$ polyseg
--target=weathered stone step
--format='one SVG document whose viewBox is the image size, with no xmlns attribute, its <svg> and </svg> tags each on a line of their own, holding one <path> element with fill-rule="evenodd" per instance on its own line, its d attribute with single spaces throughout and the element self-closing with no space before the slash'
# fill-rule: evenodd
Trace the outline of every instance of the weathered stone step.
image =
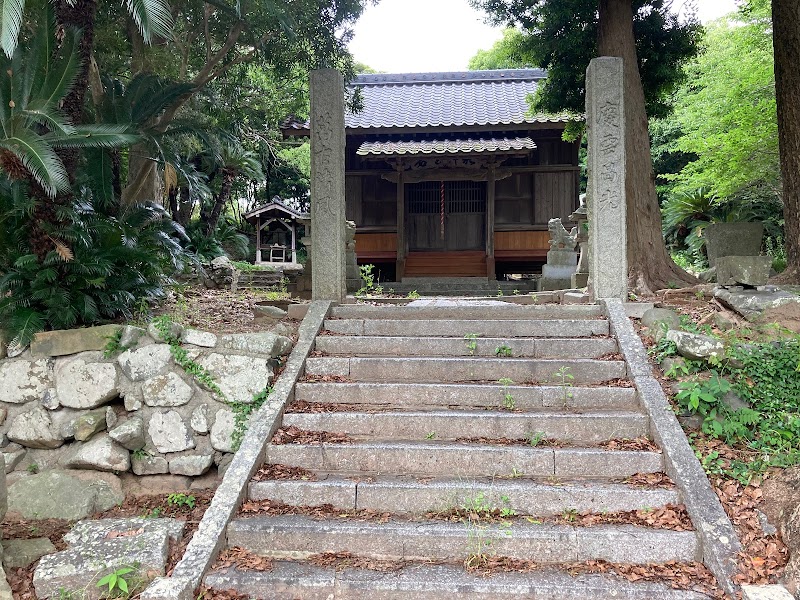
<svg viewBox="0 0 800 600">
<path fill-rule="evenodd" d="M 605 336 L 609 335 L 609 326 L 607 321 L 599 319 L 561 319 L 521 320 L 484 318 L 475 320 L 399 319 L 326 319 L 325 329 L 334 333 L 350 335 L 396 336 L 463 337 L 469 333 L 481 337 L 549 337 L 558 338 Z"/>
<path fill-rule="evenodd" d="M 581 305 L 563 306 L 557 305 L 527 306 L 504 303 L 497 303 L 488 306 L 475 302 L 470 305 L 452 306 L 397 306 L 345 305 L 333 307 L 331 317 L 343 319 L 405 319 L 420 320 L 424 319 L 441 320 L 455 319 L 460 320 L 490 320 L 509 319 L 515 320 L 534 319 L 588 319 L 601 317 L 604 315 L 602 307 L 595 305 Z"/>
<path fill-rule="evenodd" d="M 541 564 L 569 563 L 578 561 L 597 560 L 634 564 L 649 564 L 673 561 L 687 562 L 699 559 L 699 545 L 694 532 L 681 532 L 624 525 L 585 527 L 555 524 L 532 524 L 518 519 L 511 525 L 481 523 L 480 527 L 450 522 L 400 522 L 376 523 L 342 520 L 331 521 L 300 516 L 256 517 L 233 519 L 227 530 L 228 547 L 241 547 L 257 554 L 279 557 L 301 557 L 320 552 L 348 552 L 382 559 L 433 560 L 463 560 L 473 553 L 485 553 L 490 546 L 492 554 L 534 561 Z"/>
<path fill-rule="evenodd" d="M 576 445 L 596 443 L 613 439 L 631 439 L 648 435 L 648 423 L 645 414 L 628 412 L 584 413 L 580 414 L 558 413 L 531 414 L 495 411 L 443 411 L 382 412 L 378 413 L 349 412 L 287 413 L 283 419 L 283 426 L 295 426 L 303 430 L 338 432 L 361 438 L 367 437 L 383 440 L 422 440 L 426 439 L 451 440 L 467 437 L 504 438 L 519 439 L 537 435 L 541 438 L 554 439 Z"/>
<path fill-rule="evenodd" d="M 521 515 L 547 516 L 560 515 L 566 510 L 573 509 L 580 513 L 613 513 L 651 508 L 680 503 L 677 489 L 643 488 L 625 484 L 577 481 L 552 484 L 532 481 L 479 479 L 468 480 L 447 478 L 421 482 L 413 478 L 385 476 L 363 480 L 332 475 L 319 475 L 325 478 L 314 481 L 290 480 L 253 481 L 249 485 L 249 499 L 254 500 L 272 500 L 295 506 L 316 506 L 326 504 L 345 510 L 370 510 L 400 514 L 423 514 L 430 511 L 444 511 L 478 501 L 492 507 L 512 509 Z"/>
<path fill-rule="evenodd" d="M 505 352 L 514 357 L 549 358 L 594 358 L 617 352 L 618 348 L 615 340 L 611 338 L 579 338 L 575 339 L 561 338 L 477 338 L 473 340 L 462 337 L 456 338 L 348 336 L 321 336 L 316 339 L 315 350 L 331 355 L 448 356 L 467 356 L 490 357 Z"/>
<path fill-rule="evenodd" d="M 501 378 L 508 378 L 516 382 L 536 382 L 565 385 L 565 390 L 573 384 L 589 384 L 624 378 L 628 375 L 624 361 L 603 361 L 588 359 L 534 359 L 512 358 L 428 358 L 420 357 L 406 358 L 384 357 L 311 357 L 306 360 L 306 374 L 318 376 L 343 376 L 356 381 L 392 381 L 441 382 L 492 381 Z M 564 377 L 558 373 L 563 370 Z"/>
<path fill-rule="evenodd" d="M 634 474 L 663 471 L 662 454 L 655 452 L 570 448 L 534 448 L 519 446 L 501 446 L 486 444 L 467 444 L 425 441 L 421 442 L 396 442 L 305 445 L 301 444 L 269 445 L 266 452 L 267 463 L 301 467 L 315 471 L 336 471 L 378 474 L 401 474 L 443 477 L 470 477 L 481 476 L 511 478 L 526 476 L 586 477 L 615 479 L 627 477 Z"/>
<path fill-rule="evenodd" d="M 503 385 L 496 381 L 490 384 L 467 384 L 403 383 L 372 383 L 366 382 L 350 383 L 326 382 L 296 384 L 295 398 L 306 402 L 383 405 L 398 407 L 445 406 L 452 407 L 504 407 L 505 394 L 510 394 L 516 408 L 520 410 L 531 410 L 543 408 L 569 408 L 581 410 L 635 410 L 640 408 L 635 388 L 615 387 L 586 387 L 574 386 L 567 389 L 557 386 L 535 386 Z"/>
<path fill-rule="evenodd" d="M 631 583 L 617 577 L 601 575 L 573 575 L 552 569 L 526 573 L 498 573 L 488 577 L 466 573 L 462 567 L 453 565 L 413 565 L 392 573 L 355 569 L 338 570 L 321 568 L 302 562 L 277 561 L 269 572 L 227 570 L 210 572 L 205 578 L 205 585 L 218 590 L 232 590 L 241 595 L 260 600 L 284 600 L 288 599 L 321 600 L 489 600 L 497 599 L 582 600 L 709 600 L 704 594 L 672 589 L 669 585 L 654 583 Z"/>
</svg>

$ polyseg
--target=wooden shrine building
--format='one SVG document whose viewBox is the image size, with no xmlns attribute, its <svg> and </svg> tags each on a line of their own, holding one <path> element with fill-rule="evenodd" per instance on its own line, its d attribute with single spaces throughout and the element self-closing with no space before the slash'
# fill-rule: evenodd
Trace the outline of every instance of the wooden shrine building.
<svg viewBox="0 0 800 600">
<path fill-rule="evenodd" d="M 540 68 L 511 70 L 434 73 L 358 75 L 351 85 L 361 91 L 363 111 L 346 114 L 346 217 L 356 223 L 356 252 L 358 264 L 374 263 L 389 280 L 417 277 L 485 277 L 491 280 L 506 273 L 538 273 L 549 249 L 548 220 L 560 216 L 564 222 L 578 205 L 579 183 L 578 144 L 561 141 L 568 118 L 530 115 L 527 99 L 546 75 Z M 284 135 L 308 135 L 309 123 L 287 122 Z"/>
<path fill-rule="evenodd" d="M 256 228 L 256 264 L 281 263 L 297 263 L 298 235 L 299 219 L 308 219 L 308 214 L 302 213 L 285 204 L 279 197 L 275 196 L 268 204 L 257 208 L 245 214 L 244 218 Z"/>
</svg>

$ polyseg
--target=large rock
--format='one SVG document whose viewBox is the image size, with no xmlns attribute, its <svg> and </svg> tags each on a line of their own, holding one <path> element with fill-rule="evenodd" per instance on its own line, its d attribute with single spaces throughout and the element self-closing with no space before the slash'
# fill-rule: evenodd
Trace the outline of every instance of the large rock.
<svg viewBox="0 0 800 600">
<path fill-rule="evenodd" d="M 19 444 L 11 443 L 4 448 L 1 453 L 5 462 L 5 473 L 7 474 L 14 470 L 26 455 L 27 450 Z"/>
<path fill-rule="evenodd" d="M 110 325 L 77 329 L 50 331 L 37 333 L 29 348 L 33 356 L 48 356 L 52 357 L 68 355 L 88 351 L 100 351 L 105 349 L 111 338 L 118 334 L 121 325 Z"/>
<path fill-rule="evenodd" d="M 130 456 L 128 450 L 118 444 L 107 435 L 103 435 L 84 443 L 79 443 L 65 462 L 66 466 L 73 468 L 115 472 L 124 472 L 130 468 Z"/>
<path fill-rule="evenodd" d="M 99 410 L 90 411 L 82 415 L 76 419 L 74 436 L 75 440 L 83 442 L 89 440 L 96 434 L 106 429 L 106 409 L 97 409 Z"/>
<path fill-rule="evenodd" d="M 41 559 L 34 573 L 33 581 L 37 598 L 59 597 L 64 589 L 69 592 L 81 591 L 81 596 L 91 599 L 99 598 L 104 592 L 96 584 L 103 576 L 118 569 L 134 565 L 135 573 L 128 575 L 128 579 L 142 579 L 146 581 L 165 573 L 170 541 L 176 542 L 182 534 L 184 524 L 173 520 L 136 518 L 132 519 L 108 519 L 78 523 L 64 538 L 71 545 L 68 550 L 49 555 Z"/>
<path fill-rule="evenodd" d="M 43 538 L 3 540 L 3 563 L 6 568 L 25 568 L 42 557 L 48 554 L 55 553 L 57 550 L 48 537 Z"/>
<path fill-rule="evenodd" d="M 764 228 L 762 223 L 744 222 L 726 222 L 710 224 L 704 229 L 703 234 L 706 241 L 706 250 L 710 267 L 717 266 L 717 262 L 720 257 L 731 256 L 758 256 L 762 245 Z"/>
<path fill-rule="evenodd" d="M 146 334 L 145 329 L 129 325 L 125 325 L 122 329 L 119 341 L 120 348 L 124 350 L 130 349 L 136 346 L 141 338 Z"/>
<path fill-rule="evenodd" d="M 183 421 L 179 413 L 175 411 L 170 411 L 165 413 L 159 412 L 154 413 L 150 420 L 148 427 L 148 433 L 153 444 L 158 451 L 162 453 L 178 452 L 190 449 L 195 447 L 195 442 L 191 433 Z"/>
<path fill-rule="evenodd" d="M 192 397 L 193 391 L 192 387 L 185 382 L 175 372 L 169 372 L 164 375 L 159 375 L 149 379 L 142 384 L 142 391 L 145 404 L 152 407 L 167 407 L 180 406 L 188 403 Z"/>
<path fill-rule="evenodd" d="M 132 417 L 115 427 L 109 431 L 109 437 L 124 447 L 129 450 L 135 451 L 144 447 L 146 442 L 144 432 L 144 424 L 142 419 L 137 417 Z"/>
<path fill-rule="evenodd" d="M 0 523 L 4 519 L 8 506 L 7 497 L 6 476 L 5 461 L 4 454 L 0 453 Z M 0 556 L 2 555 L 0 551 Z"/>
<path fill-rule="evenodd" d="M 63 406 L 80 409 L 88 409 L 100 406 L 110 401 L 118 396 L 119 375 L 115 364 L 98 362 L 103 356 L 98 353 L 87 353 L 68 359 L 60 359 L 57 363 L 55 371 L 55 379 L 59 402 Z"/>
<path fill-rule="evenodd" d="M 30 360 L 7 360 L 0 363 L 0 401 L 16 404 L 20 404 L 39 399 L 52 384 L 52 361 L 46 359 Z"/>
<path fill-rule="evenodd" d="M 214 423 L 211 429 L 210 440 L 212 447 L 216 450 L 223 452 L 234 452 L 232 436 L 235 429 L 235 419 L 233 411 L 226 409 L 221 409 L 216 412 Z"/>
<path fill-rule="evenodd" d="M 190 419 L 190 425 L 194 432 L 201 435 L 209 433 L 208 406 L 207 404 L 203 404 L 196 407 L 192 412 Z"/>
<path fill-rule="evenodd" d="M 171 351 L 169 346 L 165 344 L 152 344 L 141 348 L 125 351 L 118 357 L 117 361 L 120 366 L 127 377 L 134 381 L 143 381 L 162 373 L 167 367 L 171 360 Z"/>
<path fill-rule="evenodd" d="M 7 433 L 9 439 L 26 447 L 42 449 L 52 449 L 61 446 L 64 442 L 64 438 L 58 428 L 54 424 L 48 411 L 39 406 L 35 406 L 30 410 L 14 418 Z"/>
<path fill-rule="evenodd" d="M 61 470 L 51 470 L 22 478 L 9 487 L 8 500 L 10 513 L 25 519 L 45 519 L 52 518 L 72 520 L 78 520 L 96 512 L 106 510 L 125 499 L 118 479 L 111 475 L 97 473 L 87 474 L 90 478 L 84 479 L 73 473 Z"/>
<path fill-rule="evenodd" d="M 203 347 L 214 348 L 217 343 L 217 336 L 212 333 L 194 329 L 184 329 L 181 335 L 181 343 Z"/>
<path fill-rule="evenodd" d="M 754 287 L 765 285 L 769 279 L 772 262 L 771 256 L 723 256 L 716 259 L 717 284 L 724 286 L 746 285 Z"/>
<path fill-rule="evenodd" d="M 724 346 L 723 342 L 716 338 L 708 336 L 673 330 L 669 330 L 666 335 L 667 339 L 675 343 L 679 354 L 691 360 L 706 360 L 712 357 L 722 359 L 724 355 Z"/>
<path fill-rule="evenodd" d="M 794 591 L 800 590 L 800 467 L 796 466 L 777 471 L 763 482 L 761 489 L 763 493 L 764 500 L 760 507 L 770 523 L 777 528 L 783 541 L 789 549 L 790 560 L 786 568 L 786 578 L 788 586 Z"/>
<path fill-rule="evenodd" d="M 670 309 L 660 308 L 651 308 L 642 315 L 641 321 L 641 325 L 648 328 L 653 328 L 659 326 L 659 324 L 664 323 L 668 329 L 678 329 L 680 326 L 680 317 L 676 312 Z"/>
<path fill-rule="evenodd" d="M 169 472 L 176 475 L 196 476 L 200 476 L 207 472 L 213 463 L 213 457 L 210 453 L 206 455 L 187 455 L 174 458 L 169 461 Z"/>
<path fill-rule="evenodd" d="M 168 473 L 169 469 L 168 461 L 163 456 L 139 455 L 134 454 L 131 458 L 132 468 L 133 473 L 140 476 L 155 475 Z"/>
<path fill-rule="evenodd" d="M 779 289 L 745 290 L 718 288 L 714 294 L 721 303 L 749 320 L 757 319 L 763 311 L 782 306 L 786 304 L 800 302 L 800 296 Z"/>
<path fill-rule="evenodd" d="M 219 347 L 233 350 L 243 352 L 266 355 L 273 357 L 283 356 L 289 353 L 292 348 L 292 343 L 291 339 L 269 332 L 259 332 L 257 333 L 248 333 L 224 335 L 220 340 Z"/>
<path fill-rule="evenodd" d="M 267 358 L 257 358 L 240 355 L 225 355 L 217 353 L 213 353 L 198 362 L 209 371 L 228 401 L 232 402 L 249 403 L 253 401 L 253 397 L 265 389 L 271 381 L 273 373 L 267 362 Z"/>
</svg>

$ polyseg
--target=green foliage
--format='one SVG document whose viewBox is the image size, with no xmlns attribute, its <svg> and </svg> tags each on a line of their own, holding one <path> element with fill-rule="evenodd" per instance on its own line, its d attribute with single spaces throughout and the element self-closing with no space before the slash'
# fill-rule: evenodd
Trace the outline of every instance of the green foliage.
<svg viewBox="0 0 800 600">
<path fill-rule="evenodd" d="M 181 493 L 171 493 L 167 498 L 167 502 L 170 506 L 174 506 L 179 508 L 186 507 L 190 509 L 194 509 L 196 504 L 196 498 L 192 495 L 188 495 Z"/>
<path fill-rule="evenodd" d="M 39 468 L 38 464 L 34 463 L 32 463 L 27 467 L 26 471 L 32 474 L 36 474 L 39 472 Z"/>
<path fill-rule="evenodd" d="M 244 438 L 247 428 L 250 415 L 259 409 L 267 400 L 272 392 L 272 388 L 268 387 L 254 397 L 250 403 L 245 403 L 229 402 L 228 404 L 234 412 L 234 430 L 231 436 L 232 446 L 234 451 L 238 450 Z"/>
<path fill-rule="evenodd" d="M 195 379 L 200 384 L 223 400 L 225 400 L 225 395 L 214 380 L 212 375 L 201 365 L 190 358 L 187 352 L 181 345 L 180 340 L 171 333 L 173 323 L 168 315 L 161 315 L 152 321 L 153 325 L 159 333 L 164 342 L 170 346 L 170 350 L 174 360 L 184 371 Z"/>
<path fill-rule="evenodd" d="M 513 357 L 513 351 L 511 347 L 505 344 L 502 345 L 495 348 L 495 355 L 498 357 Z"/>
<path fill-rule="evenodd" d="M 765 5 L 747 14 L 736 13 L 710 24 L 702 44 L 703 50 L 687 69 L 688 79 L 676 95 L 674 120 L 682 133 L 674 143 L 675 150 L 697 157 L 674 176 L 677 191 L 688 191 L 706 186 L 719 198 L 730 198 L 742 189 L 755 186 L 777 189 L 780 181 L 771 20 L 769 5 Z"/>
<path fill-rule="evenodd" d="M 100 588 L 107 586 L 107 594 L 120 593 L 129 594 L 129 588 L 128 581 L 125 576 L 135 572 L 137 568 L 129 567 L 122 567 L 108 574 L 99 580 L 95 585 Z"/>
<path fill-rule="evenodd" d="M 128 349 L 128 348 L 120 344 L 122 336 L 123 330 L 120 326 L 111 336 L 107 336 L 107 342 L 104 348 L 104 358 L 108 359 Z"/>
<path fill-rule="evenodd" d="M 499 40 L 488 50 L 479 50 L 470 60 L 467 67 L 471 70 L 486 70 L 520 68 L 534 67 L 530 56 L 526 54 L 525 37 L 519 29 L 508 28 L 503 31 L 503 37 Z"/>
<path fill-rule="evenodd" d="M 150 203 L 125 207 L 113 206 L 117 213 L 111 217 L 98 200 L 89 194 L 57 209 L 62 224 L 48 229 L 51 239 L 60 240 L 39 259 L 30 239 L 30 216 L 34 203 L 17 184 L 0 184 L 0 318 L 0 323 L 17 343 L 28 344 L 36 332 L 46 329 L 66 329 L 85 324 L 90 325 L 106 319 L 131 318 L 139 303 L 165 297 L 164 287 L 172 283 L 171 274 L 182 269 L 190 258 L 179 244 L 184 231 L 171 220 L 163 207 Z"/>
<path fill-rule="evenodd" d="M 477 342 L 478 334 L 474 333 L 467 333 L 464 337 L 466 344 L 467 349 L 470 355 L 474 355 L 477 348 Z"/>
<path fill-rule="evenodd" d="M 416 290 L 412 290 L 412 291 L 408 293 L 406 297 L 409 299 L 418 299 L 420 298 L 420 294 Z"/>
<path fill-rule="evenodd" d="M 562 366 L 556 371 L 554 375 L 557 380 L 557 384 L 562 390 L 562 397 L 564 402 L 566 403 L 568 399 L 572 397 L 572 393 L 568 391 L 573 385 L 574 376 L 571 372 L 571 368 L 567 366 Z"/>
<path fill-rule="evenodd" d="M 383 293 L 383 287 L 376 284 L 377 277 L 374 271 L 375 266 L 372 264 L 366 264 L 359 267 L 361 279 L 363 283 L 362 287 L 356 292 L 357 296 L 372 294 L 379 295 Z"/>
<path fill-rule="evenodd" d="M 535 2 L 528 0 L 471 0 L 472 5 L 487 12 L 491 21 L 499 25 L 519 27 L 520 35 L 510 34 L 491 50 L 474 57 L 475 64 L 490 64 L 507 67 L 516 66 L 515 59 L 547 69 L 549 77 L 540 87 L 532 101 L 532 111 L 544 113 L 570 112 L 582 115 L 585 109 L 584 93 L 586 69 L 591 59 L 598 55 L 598 3 L 593 0 L 547 0 Z M 634 0 L 633 5 L 633 21 L 639 64 L 648 113 L 651 117 L 668 113 L 669 95 L 683 77 L 681 63 L 695 54 L 699 25 L 695 20 L 679 19 L 664 0 Z M 489 57 L 508 57 L 509 63 L 489 62 Z"/>
<path fill-rule="evenodd" d="M 187 250 L 192 251 L 202 262 L 208 262 L 214 258 L 221 256 L 227 256 L 231 258 L 247 258 L 250 254 L 250 240 L 238 230 L 236 226 L 227 218 L 222 218 L 218 223 L 212 235 L 207 235 L 202 222 L 198 221 L 191 224 L 186 231 L 188 238 Z"/>
</svg>

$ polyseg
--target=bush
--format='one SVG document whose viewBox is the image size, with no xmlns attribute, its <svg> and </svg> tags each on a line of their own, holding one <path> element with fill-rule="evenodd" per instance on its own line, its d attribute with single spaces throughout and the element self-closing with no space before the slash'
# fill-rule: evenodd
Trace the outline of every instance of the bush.
<svg viewBox="0 0 800 600">
<path fill-rule="evenodd" d="M 130 318 L 140 305 L 165 296 L 164 287 L 172 283 L 171 276 L 184 268 L 186 262 L 193 258 L 181 247 L 181 240 L 186 241 L 186 235 L 161 206 L 151 203 L 123 207 L 96 202 L 87 190 L 68 205 L 56 206 L 57 226 L 48 231 L 50 241 L 45 248 L 35 247 L 30 235 L 34 204 L 21 185 L 4 182 L 0 187 L 0 324 L 16 344 L 28 344 L 35 333 L 45 329 L 60 329 L 92 324 L 121 317 Z"/>
</svg>

